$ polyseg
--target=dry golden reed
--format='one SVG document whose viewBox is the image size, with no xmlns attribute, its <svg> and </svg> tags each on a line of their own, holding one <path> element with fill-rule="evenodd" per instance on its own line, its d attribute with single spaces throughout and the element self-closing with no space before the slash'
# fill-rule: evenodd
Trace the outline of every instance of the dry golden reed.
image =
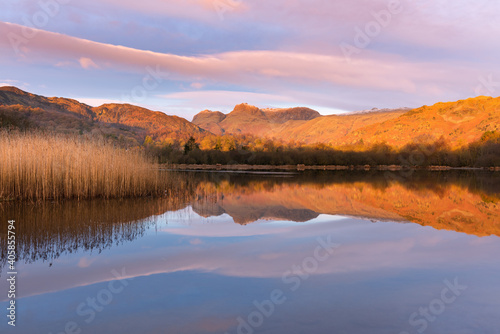
<svg viewBox="0 0 500 334">
<path fill-rule="evenodd" d="M 51 135 L 36 133 L 24 133 L 0 132 L 0 200 L 7 200 L 17 199 L 26 200 L 77 198 L 77 199 L 98 198 L 113 198 L 155 195 L 161 194 L 160 173 L 156 165 L 139 150 L 127 150 L 115 147 L 111 144 L 101 139 L 87 139 L 75 136 Z"/>
</svg>

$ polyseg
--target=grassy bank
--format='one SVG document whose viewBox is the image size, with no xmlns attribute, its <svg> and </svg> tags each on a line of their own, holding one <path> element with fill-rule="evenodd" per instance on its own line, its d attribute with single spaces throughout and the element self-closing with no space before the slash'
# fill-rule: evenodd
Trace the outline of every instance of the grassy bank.
<svg viewBox="0 0 500 334">
<path fill-rule="evenodd" d="M 421 141 L 417 140 L 402 147 L 397 148 L 385 143 L 370 145 L 353 145 L 349 147 L 335 147 L 321 143 L 309 145 L 304 145 L 300 143 L 286 143 L 266 139 L 263 146 L 250 145 L 253 141 L 246 136 L 239 140 L 233 140 L 231 145 L 219 147 L 215 149 L 202 149 L 204 140 L 199 145 L 193 137 L 188 142 L 182 151 L 180 145 L 145 143 L 145 149 L 161 163 L 197 165 L 262 165 L 281 166 L 285 165 L 328 166 L 359 166 L 402 165 L 424 167 L 432 166 L 467 167 L 500 167 L 500 134 L 491 131 L 485 133 L 479 141 L 458 147 L 443 138 L 435 141 Z"/>
<path fill-rule="evenodd" d="M 156 165 L 139 150 L 126 150 L 118 148 L 103 140 L 85 138 L 73 136 L 0 132 L 0 200 L 29 200 L 75 198 L 79 199 L 98 198 L 116 198 L 155 195 L 162 194 L 167 181 L 161 177 Z"/>
<path fill-rule="evenodd" d="M 468 170 L 500 171 L 500 167 L 462 167 L 440 166 L 424 166 L 402 165 L 305 165 L 301 164 L 293 165 L 255 165 L 243 164 L 225 165 L 217 164 L 213 165 L 201 164 L 165 164 L 160 167 L 169 170 L 177 170 L 181 171 L 192 170 L 207 170 L 230 171 L 270 171 L 274 170 L 283 171 L 300 171 L 311 170 L 316 171 L 320 170 L 329 171 L 349 171 L 347 170 L 366 171 L 372 170 L 381 171 L 421 170 L 428 171 Z"/>
</svg>

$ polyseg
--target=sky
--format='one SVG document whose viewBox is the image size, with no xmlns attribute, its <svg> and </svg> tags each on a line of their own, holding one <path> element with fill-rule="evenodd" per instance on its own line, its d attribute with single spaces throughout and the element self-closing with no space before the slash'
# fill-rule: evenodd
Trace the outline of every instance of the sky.
<svg viewBox="0 0 500 334">
<path fill-rule="evenodd" d="M 380 108 L 415 107 L 483 95 L 500 96 L 500 44 L 497 39 L 500 34 L 500 2 L 495 0 L 251 0 L 85 0 L 2 0 L 0 15 L 0 85 L 12 85 L 39 95 L 70 97 L 94 106 L 109 102 L 129 103 L 191 119 L 197 112 L 206 109 L 230 112 L 236 104 L 245 102 L 262 108 L 306 106 L 325 114 Z"/>
<path fill-rule="evenodd" d="M 237 330 L 237 317 L 247 317 L 255 308 L 254 303 L 269 299 L 272 291 L 279 289 L 287 301 L 276 305 L 276 311 L 254 333 L 281 333 L 417 333 L 408 320 L 413 312 L 439 298 L 448 281 L 463 287 L 457 299 L 447 306 L 445 312 L 429 325 L 428 333 L 464 333 L 493 332 L 500 322 L 491 309 L 498 309 L 498 286 L 499 258 L 484 254 L 499 254 L 500 240 L 497 236 L 480 237 L 413 224 L 384 222 L 325 215 L 307 222 L 259 221 L 244 226 L 234 223 L 230 216 L 201 217 L 190 207 L 160 215 L 134 238 L 122 241 L 120 229 L 114 229 L 111 236 L 121 240 L 98 252 L 79 247 L 71 252 L 62 252 L 57 258 L 18 264 L 24 288 L 18 293 L 19 310 L 25 315 L 18 324 L 18 333 L 62 333 L 69 320 L 77 323 L 84 333 L 159 333 L 168 328 L 170 333 L 251 333 Z M 106 291 L 112 292 L 109 303 L 99 302 L 102 306 L 92 321 L 79 306 L 83 303 L 89 305 L 88 298 L 104 300 Z M 8 300 L 0 295 L 0 307 L 6 307 Z M 5 279 L 0 279 L 0 289 L 7 288 Z M 0 330 L 8 327 L 7 322 L 1 322 Z M 53 238 L 44 248 L 52 248 Z"/>
</svg>

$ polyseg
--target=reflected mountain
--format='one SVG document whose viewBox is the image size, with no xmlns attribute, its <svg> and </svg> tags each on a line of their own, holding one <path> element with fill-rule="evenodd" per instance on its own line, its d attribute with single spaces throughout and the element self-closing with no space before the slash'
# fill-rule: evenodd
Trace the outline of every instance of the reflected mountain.
<svg viewBox="0 0 500 334">
<path fill-rule="evenodd" d="M 224 176 L 216 175 L 199 182 L 196 200 L 192 205 L 195 212 L 203 216 L 218 216 L 225 213 L 231 216 L 237 224 L 247 224 L 260 219 L 275 220 L 286 220 L 300 222 L 315 218 L 320 214 L 361 217 L 379 221 L 402 221 L 481 236 L 500 235 L 500 210 L 499 177 L 492 173 L 448 173 L 416 173 L 410 177 L 397 179 L 381 173 L 314 173 L 291 178 L 252 177 L 248 175 L 228 174 Z"/>
<path fill-rule="evenodd" d="M 178 173 L 174 177 L 183 188 L 172 192 L 169 198 L 155 199 L 150 198 L 119 200 L 66 201 L 58 203 L 0 203 L 0 212 L 3 217 L 0 228 L 6 232 L 7 219 L 15 219 L 18 261 L 28 263 L 40 260 L 50 262 L 62 255 L 78 251 L 97 252 L 135 239 L 144 235 L 146 230 L 153 227 L 158 216 L 170 211 L 178 211 L 190 205 L 194 212 L 203 217 L 219 216 L 226 214 L 232 217 L 235 223 L 245 225 L 260 220 L 270 220 L 306 222 L 317 217 L 321 214 L 358 217 L 379 221 L 411 222 L 440 229 L 450 230 L 479 236 L 500 235 L 500 175 L 493 173 L 451 172 L 419 173 L 403 178 L 378 172 L 368 173 L 364 172 L 310 173 L 283 175 L 256 175 L 241 173 Z M 6 235 L 3 231 L 0 235 L 1 261 L 3 267 L 7 259 Z"/>
<path fill-rule="evenodd" d="M 241 197 L 237 195 L 234 202 L 230 192 L 225 200 L 220 199 L 215 202 L 199 196 L 192 204 L 192 210 L 199 215 L 206 218 L 214 216 L 219 216 L 223 214 L 228 214 L 233 218 L 234 222 L 239 224 L 244 225 L 260 220 L 282 220 L 300 222 L 305 222 L 318 217 L 319 213 L 313 211 L 308 209 L 297 209 L 291 208 L 278 204 L 262 205 L 262 203 L 251 203 L 245 202 L 246 196 Z"/>
</svg>

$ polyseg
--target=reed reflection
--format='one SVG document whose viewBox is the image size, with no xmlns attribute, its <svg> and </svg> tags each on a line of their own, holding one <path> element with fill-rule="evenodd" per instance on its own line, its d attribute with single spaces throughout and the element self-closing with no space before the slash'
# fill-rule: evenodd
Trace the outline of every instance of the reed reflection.
<svg viewBox="0 0 500 334">
<path fill-rule="evenodd" d="M 104 200 L 49 202 L 36 204 L 26 203 L 0 203 L 2 232 L 8 218 L 16 220 L 16 232 L 18 260 L 28 263 L 40 260 L 50 262 L 61 255 L 78 251 L 97 252 L 141 237 L 147 229 L 154 225 L 157 216 L 169 211 L 177 211 L 190 205 L 197 214 L 206 217 L 229 214 L 235 223 L 248 224 L 261 219 L 303 222 L 316 218 L 320 214 L 360 217 L 378 221 L 412 222 L 427 226 L 481 236 L 494 235 L 500 236 L 500 176 L 493 173 L 470 173 L 460 172 L 430 173 L 416 173 L 410 178 L 397 179 L 388 177 L 382 173 L 326 172 L 295 175 L 263 175 L 220 173 L 174 173 L 180 187 L 161 199 L 146 198 L 122 200 Z M 2 268 L 6 262 L 6 233 L 1 233 L 0 238 Z"/>
<path fill-rule="evenodd" d="M 50 262 L 62 255 L 72 253 L 80 250 L 99 253 L 110 247 L 131 241 L 143 235 L 147 228 L 156 223 L 156 216 L 170 210 L 176 211 L 186 206 L 186 200 L 184 196 L 169 199 L 159 199 L 149 198 L 118 200 L 97 200 L 30 203 L 0 203 L 1 216 L 15 220 L 17 253 L 18 261 L 29 263 L 41 260 Z M 6 264 L 7 253 L 6 240 L 6 234 L 0 234 L 0 240 L 2 267 Z"/>
</svg>

